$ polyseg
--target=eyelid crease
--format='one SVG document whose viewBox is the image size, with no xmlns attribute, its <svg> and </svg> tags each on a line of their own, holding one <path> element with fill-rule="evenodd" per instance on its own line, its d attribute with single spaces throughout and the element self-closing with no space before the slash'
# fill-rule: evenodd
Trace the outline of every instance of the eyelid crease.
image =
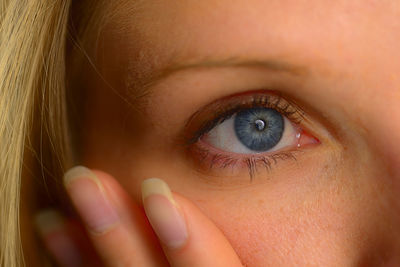
<svg viewBox="0 0 400 267">
<path fill-rule="evenodd" d="M 154 66 L 148 67 L 148 70 L 143 73 L 137 77 L 136 76 L 126 79 L 126 86 L 134 99 L 144 96 L 150 95 L 151 88 L 174 74 L 184 71 L 187 71 L 222 68 L 240 68 L 261 69 L 272 72 L 282 72 L 297 76 L 309 74 L 310 72 L 309 68 L 305 66 L 293 64 L 283 60 L 265 59 L 264 60 L 238 57 L 232 57 L 217 59 L 212 59 L 208 57 L 204 57 L 196 60 L 188 60 L 185 62 L 171 62 L 163 65 L 166 66 Z M 133 62 L 130 66 L 136 65 Z M 138 88 L 142 88 L 139 91 Z"/>
</svg>

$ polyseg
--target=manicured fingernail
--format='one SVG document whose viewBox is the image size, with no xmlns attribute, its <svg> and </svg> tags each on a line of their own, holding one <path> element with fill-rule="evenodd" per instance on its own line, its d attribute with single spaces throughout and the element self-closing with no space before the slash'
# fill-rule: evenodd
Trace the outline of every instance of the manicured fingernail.
<svg viewBox="0 0 400 267">
<path fill-rule="evenodd" d="M 154 230 L 162 243 L 169 248 L 174 249 L 182 247 L 185 243 L 188 237 L 186 225 L 184 218 L 179 210 L 178 211 L 177 205 L 167 184 L 159 178 L 152 178 L 143 181 L 142 186 L 142 195 L 145 212 Z"/>
<path fill-rule="evenodd" d="M 46 210 L 41 212 L 35 216 L 35 224 L 42 239 L 46 247 L 51 254 L 60 265 L 61 266 L 69 267 L 78 266 L 82 266 L 82 259 L 78 250 L 69 235 L 65 225 L 65 221 L 61 214 L 54 210 Z"/>
<path fill-rule="evenodd" d="M 64 176 L 64 184 L 74 205 L 90 231 L 99 234 L 106 232 L 118 223 L 119 217 L 107 197 L 104 189 L 100 181 L 91 170 L 85 167 L 77 166 L 68 171 Z"/>
</svg>

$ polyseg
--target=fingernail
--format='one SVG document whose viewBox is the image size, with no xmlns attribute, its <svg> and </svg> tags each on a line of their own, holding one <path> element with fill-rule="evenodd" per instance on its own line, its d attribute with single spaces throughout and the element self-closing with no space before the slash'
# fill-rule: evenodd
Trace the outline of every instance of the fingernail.
<svg viewBox="0 0 400 267">
<path fill-rule="evenodd" d="M 95 175 L 94 173 L 87 168 L 82 166 L 78 166 L 69 170 L 64 176 L 64 183 L 71 199 L 78 212 L 86 224 L 89 230 L 96 234 L 101 234 L 107 231 L 117 224 L 120 219 L 107 197 L 103 187 L 99 179 Z"/>
<path fill-rule="evenodd" d="M 142 187 L 142 195 L 145 212 L 155 232 L 162 243 L 169 248 L 174 249 L 182 247 L 185 243 L 188 237 L 186 225 L 184 218 L 179 210 L 178 211 L 177 205 L 167 184 L 163 180 L 156 178 L 143 180 Z"/>
<path fill-rule="evenodd" d="M 82 259 L 78 250 L 75 246 L 73 241 L 68 234 L 65 224 L 65 221 L 61 214 L 54 210 L 49 209 L 42 211 L 35 216 L 35 224 L 42 239 L 46 247 L 51 254 L 60 265 L 65 267 L 82 266 Z"/>
</svg>

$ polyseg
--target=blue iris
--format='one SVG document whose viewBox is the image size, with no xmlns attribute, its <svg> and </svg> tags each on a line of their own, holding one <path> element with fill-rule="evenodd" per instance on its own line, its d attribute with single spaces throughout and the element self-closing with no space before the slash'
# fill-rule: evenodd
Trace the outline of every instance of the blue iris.
<svg viewBox="0 0 400 267">
<path fill-rule="evenodd" d="M 284 118 L 279 112 L 273 109 L 259 107 L 261 108 L 254 108 L 241 111 L 237 113 L 234 122 L 234 128 L 236 135 L 242 144 L 251 150 L 254 151 L 260 152 L 269 150 L 278 144 L 282 137 L 284 130 Z"/>
</svg>

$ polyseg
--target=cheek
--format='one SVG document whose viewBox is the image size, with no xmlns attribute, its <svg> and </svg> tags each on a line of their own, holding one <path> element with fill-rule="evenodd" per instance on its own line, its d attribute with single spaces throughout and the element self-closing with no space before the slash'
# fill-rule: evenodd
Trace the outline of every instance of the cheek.
<svg viewBox="0 0 400 267">
<path fill-rule="evenodd" d="M 285 184 L 274 186 L 272 191 L 267 184 L 255 189 L 248 189 L 237 192 L 231 192 L 221 197 L 204 199 L 196 203 L 217 225 L 224 233 L 232 244 L 246 266 L 359 266 L 364 262 L 378 262 L 387 260 L 388 254 L 392 247 L 391 238 L 386 231 L 390 224 L 390 213 L 388 207 L 377 203 L 367 196 L 377 195 L 376 188 L 367 182 L 363 183 L 358 179 L 343 171 L 341 176 L 331 176 L 324 173 L 315 173 L 315 178 L 312 185 L 306 185 L 296 184 L 292 186 Z M 299 175 L 297 179 L 305 181 L 311 178 Z"/>
</svg>

